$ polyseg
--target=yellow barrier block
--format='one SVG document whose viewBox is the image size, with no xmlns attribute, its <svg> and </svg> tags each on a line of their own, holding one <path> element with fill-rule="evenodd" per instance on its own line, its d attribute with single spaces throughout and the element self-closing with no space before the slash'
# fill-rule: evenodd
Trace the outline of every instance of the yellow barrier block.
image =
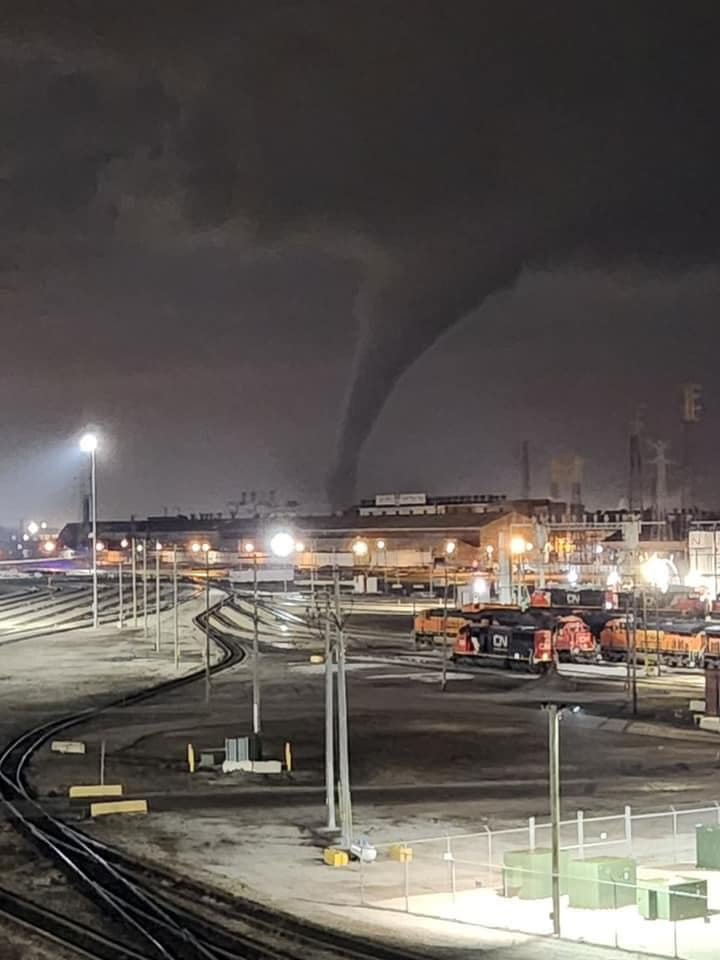
<svg viewBox="0 0 720 960">
<path fill-rule="evenodd" d="M 188 743 L 187 748 L 187 759 L 189 770 L 191 774 L 195 773 L 196 765 L 195 751 L 193 745 L 190 743 Z"/>
<path fill-rule="evenodd" d="M 310 663 L 315 664 L 320 664 L 324 663 L 325 659 L 324 655 L 310 655 Z"/>
<path fill-rule="evenodd" d="M 394 860 L 401 862 L 412 862 L 412 848 L 401 844 L 393 844 L 389 850 L 389 857 Z"/>
<path fill-rule="evenodd" d="M 293 767 L 292 754 L 292 749 L 290 741 L 285 742 L 285 765 L 288 772 L 292 772 Z"/>
<path fill-rule="evenodd" d="M 107 785 L 77 785 L 69 787 L 69 798 L 114 797 L 120 797 L 123 793 L 123 786 L 120 784 L 111 784 Z"/>
<path fill-rule="evenodd" d="M 335 867 L 338 867 L 348 865 L 349 859 L 347 852 L 332 847 L 330 848 L 325 848 L 323 852 L 323 859 L 325 864 Z"/>
<path fill-rule="evenodd" d="M 90 807 L 90 815 L 93 817 L 111 814 L 146 814 L 148 811 L 148 805 L 146 800 L 131 800 L 129 801 L 115 801 L 92 803 Z"/>
</svg>

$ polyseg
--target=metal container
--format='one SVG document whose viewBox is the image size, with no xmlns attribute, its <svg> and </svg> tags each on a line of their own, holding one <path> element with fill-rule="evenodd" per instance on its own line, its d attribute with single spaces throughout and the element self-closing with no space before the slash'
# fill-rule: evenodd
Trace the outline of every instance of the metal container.
<svg viewBox="0 0 720 960">
<path fill-rule="evenodd" d="M 675 921 L 707 916 L 707 882 L 703 880 L 691 880 L 684 878 L 670 879 L 664 880 L 659 879 L 641 883 L 637 889 L 637 904 L 639 912 L 645 919 L 652 920 L 658 919 Z"/>
<path fill-rule="evenodd" d="M 506 852 L 504 856 L 503 880 L 505 895 L 511 897 L 515 896 L 528 900 L 549 898 L 552 894 L 552 855 L 549 849 L 540 848 L 533 850 L 519 850 Z M 567 853 L 560 853 L 560 882 L 561 892 L 566 892 L 569 857 Z"/>
<path fill-rule="evenodd" d="M 720 869 L 720 826 L 696 826 L 696 864 L 698 868 L 713 869 Z"/>
<path fill-rule="evenodd" d="M 569 868 L 569 880 L 568 884 L 569 906 L 590 909 L 614 909 L 635 903 L 636 862 L 629 858 L 606 856 L 601 856 L 584 860 L 571 860 Z"/>
</svg>

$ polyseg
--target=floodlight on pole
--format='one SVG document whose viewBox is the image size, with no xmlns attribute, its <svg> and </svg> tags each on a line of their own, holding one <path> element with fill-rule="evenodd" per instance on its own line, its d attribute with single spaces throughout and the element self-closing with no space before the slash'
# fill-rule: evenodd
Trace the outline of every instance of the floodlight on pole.
<svg viewBox="0 0 720 960">
<path fill-rule="evenodd" d="M 295 551 L 295 539 L 288 531 L 279 531 L 273 535 L 270 541 L 270 548 L 272 553 L 279 558 L 287 558 Z"/>
<path fill-rule="evenodd" d="M 80 450 L 90 456 L 91 476 L 91 532 L 93 544 L 92 555 L 92 605 L 93 627 L 97 628 L 99 624 L 98 593 L 97 564 L 97 497 L 96 474 L 96 453 L 98 446 L 98 436 L 92 432 L 87 432 L 81 436 L 79 443 Z"/>
<path fill-rule="evenodd" d="M 366 541 L 358 537 L 353 543 L 351 548 L 356 557 L 363 557 L 368 555 L 369 549 L 368 545 Z"/>
</svg>

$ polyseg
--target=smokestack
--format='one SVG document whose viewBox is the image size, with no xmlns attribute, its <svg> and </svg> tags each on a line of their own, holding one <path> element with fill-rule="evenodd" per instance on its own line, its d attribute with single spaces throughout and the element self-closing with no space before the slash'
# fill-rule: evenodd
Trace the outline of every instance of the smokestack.
<svg viewBox="0 0 720 960">
<path fill-rule="evenodd" d="M 522 445 L 522 464 L 521 468 L 522 472 L 521 497 L 524 500 L 529 500 L 531 488 L 530 483 L 530 469 L 529 444 L 526 439 Z"/>
</svg>

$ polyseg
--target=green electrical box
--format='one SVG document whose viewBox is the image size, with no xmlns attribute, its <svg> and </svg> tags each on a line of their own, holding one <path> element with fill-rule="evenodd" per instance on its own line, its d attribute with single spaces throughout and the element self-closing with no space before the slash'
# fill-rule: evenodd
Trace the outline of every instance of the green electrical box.
<svg viewBox="0 0 720 960">
<path fill-rule="evenodd" d="M 629 905 L 635 903 L 636 864 L 634 860 L 629 858 L 606 856 L 601 856 L 582 860 L 570 861 L 568 890 L 570 907 L 594 909 L 612 909 Z"/>
<path fill-rule="evenodd" d="M 506 852 L 504 856 L 503 882 L 506 896 L 516 896 L 522 899 L 540 899 L 552 897 L 552 852 L 548 849 L 541 848 L 533 850 L 519 850 Z M 561 893 L 567 892 L 567 877 L 569 862 L 569 854 L 560 852 L 560 887 Z"/>
<path fill-rule="evenodd" d="M 696 865 L 701 868 L 714 869 L 720 869 L 720 826 L 696 826 Z"/>
<path fill-rule="evenodd" d="M 685 878 L 669 878 L 665 880 L 656 880 L 640 881 L 637 890 L 637 904 L 639 912 L 645 919 L 652 920 L 658 919 L 675 921 L 707 916 L 707 884 L 705 880 L 692 880 Z"/>
</svg>

